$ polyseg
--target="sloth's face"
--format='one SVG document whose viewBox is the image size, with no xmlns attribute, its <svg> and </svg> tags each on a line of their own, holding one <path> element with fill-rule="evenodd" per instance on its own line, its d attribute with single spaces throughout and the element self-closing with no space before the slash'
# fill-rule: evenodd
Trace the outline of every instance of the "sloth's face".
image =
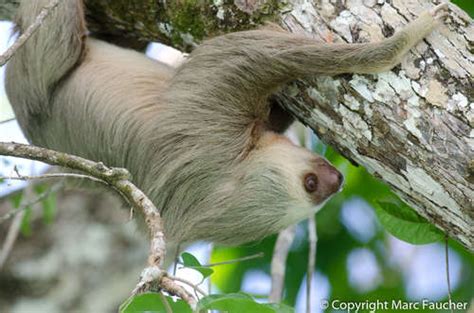
<svg viewBox="0 0 474 313">
<path fill-rule="evenodd" d="M 301 178 L 301 181 L 305 190 L 312 199 L 315 204 L 319 204 L 323 202 L 332 195 L 340 191 L 344 179 L 342 174 L 325 159 L 317 155 L 312 155 L 309 160 L 310 167 Z"/>
<path fill-rule="evenodd" d="M 284 183 L 287 187 L 288 197 L 299 204 L 295 209 L 288 208 L 288 213 L 296 219 L 300 219 L 315 211 L 320 207 L 333 195 L 341 190 L 343 182 L 343 175 L 324 158 L 311 152 L 305 148 L 299 147 L 290 142 L 286 137 L 272 133 L 262 136 L 254 155 L 255 160 L 275 173 L 273 180 L 276 184 L 280 181 Z"/>
</svg>

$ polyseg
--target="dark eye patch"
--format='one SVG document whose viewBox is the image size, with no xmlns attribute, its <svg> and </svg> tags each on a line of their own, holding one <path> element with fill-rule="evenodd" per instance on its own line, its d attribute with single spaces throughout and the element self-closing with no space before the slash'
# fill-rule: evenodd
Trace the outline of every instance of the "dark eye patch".
<svg viewBox="0 0 474 313">
<path fill-rule="evenodd" d="M 318 186 L 318 179 L 316 175 L 312 173 L 308 173 L 304 178 L 304 184 L 306 191 L 311 193 L 312 192 L 316 191 Z"/>
</svg>

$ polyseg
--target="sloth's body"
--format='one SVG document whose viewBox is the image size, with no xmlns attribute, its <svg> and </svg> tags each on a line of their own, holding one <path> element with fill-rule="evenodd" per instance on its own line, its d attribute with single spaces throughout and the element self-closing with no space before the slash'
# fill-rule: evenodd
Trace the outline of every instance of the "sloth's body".
<svg viewBox="0 0 474 313">
<path fill-rule="evenodd" d="M 326 45 L 280 31 L 260 30 L 235 33 L 215 38 L 198 47 L 186 62 L 176 70 L 136 52 L 86 37 L 81 0 L 64 0 L 43 25 L 15 55 L 7 66 L 7 92 L 20 124 L 29 140 L 34 144 L 78 155 L 130 170 L 134 181 L 151 198 L 163 214 L 166 237 L 176 242 L 205 239 L 227 244 L 234 244 L 262 238 L 312 214 L 332 195 L 338 191 L 342 182 L 342 175 L 322 158 L 292 144 L 280 134 L 291 119 L 278 108 L 272 108 L 267 98 L 280 86 L 293 79 L 313 74 L 370 73 L 386 70 L 397 64 L 404 53 L 431 31 L 435 24 L 439 9 L 426 13 L 401 32 L 383 42 L 354 45 Z M 47 0 L 21 2 L 17 22 L 20 32 L 31 24 Z"/>
</svg>

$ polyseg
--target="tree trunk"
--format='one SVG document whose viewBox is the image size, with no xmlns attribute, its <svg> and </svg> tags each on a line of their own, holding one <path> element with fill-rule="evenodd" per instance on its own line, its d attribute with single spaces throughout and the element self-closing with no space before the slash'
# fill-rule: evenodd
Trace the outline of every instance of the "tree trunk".
<svg viewBox="0 0 474 313">
<path fill-rule="evenodd" d="M 392 71 L 376 75 L 347 75 L 336 77 L 319 77 L 290 84 L 279 96 L 279 101 L 301 121 L 313 129 L 323 141 L 331 145 L 352 161 L 362 165 L 391 186 L 395 192 L 422 215 L 470 249 L 474 251 L 474 129 L 474 103 L 473 72 L 474 27 L 471 17 L 452 4 L 451 13 L 446 23 L 408 53 L 401 65 Z M 199 1 L 158 1 L 154 0 L 126 1 L 87 0 L 89 27 L 93 33 L 122 45 L 142 49 L 148 41 L 160 41 L 187 51 L 204 38 L 226 32 L 252 28 L 266 20 L 275 21 L 291 32 L 304 34 L 321 41 L 336 42 L 362 42 L 379 40 L 389 35 L 433 5 L 428 0 L 330 0 L 314 1 L 292 0 L 285 2 L 271 0 Z M 0 19 L 10 19 L 16 0 L 5 0 L 0 5 Z"/>
</svg>

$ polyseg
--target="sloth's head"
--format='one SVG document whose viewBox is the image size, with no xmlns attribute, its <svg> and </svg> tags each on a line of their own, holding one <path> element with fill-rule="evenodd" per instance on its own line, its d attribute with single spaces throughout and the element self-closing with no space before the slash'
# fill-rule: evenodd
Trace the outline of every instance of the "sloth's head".
<svg viewBox="0 0 474 313">
<path fill-rule="evenodd" d="M 201 221 L 193 226 L 194 235 L 224 244 L 238 244 L 263 238 L 314 214 L 329 198 L 340 190 L 343 180 L 343 175 L 323 158 L 291 143 L 286 137 L 273 133 L 268 133 L 262 136 L 256 146 L 230 176 L 219 184 L 216 191 L 211 194 L 210 203 L 217 206 L 215 210 L 203 212 Z"/>
<path fill-rule="evenodd" d="M 301 203 L 301 207 L 309 209 L 309 213 L 314 212 L 315 209 L 323 205 L 325 201 L 340 190 L 343 183 L 343 175 L 324 158 L 292 143 L 287 137 L 272 133 L 267 133 L 260 141 L 255 152 L 255 157 L 262 166 L 275 174 L 273 178 L 273 183 L 278 185 L 278 181 L 282 181 L 287 187 L 288 197 L 296 200 Z M 308 212 L 296 212 L 289 210 L 288 214 L 299 219 L 306 216 Z"/>
</svg>

